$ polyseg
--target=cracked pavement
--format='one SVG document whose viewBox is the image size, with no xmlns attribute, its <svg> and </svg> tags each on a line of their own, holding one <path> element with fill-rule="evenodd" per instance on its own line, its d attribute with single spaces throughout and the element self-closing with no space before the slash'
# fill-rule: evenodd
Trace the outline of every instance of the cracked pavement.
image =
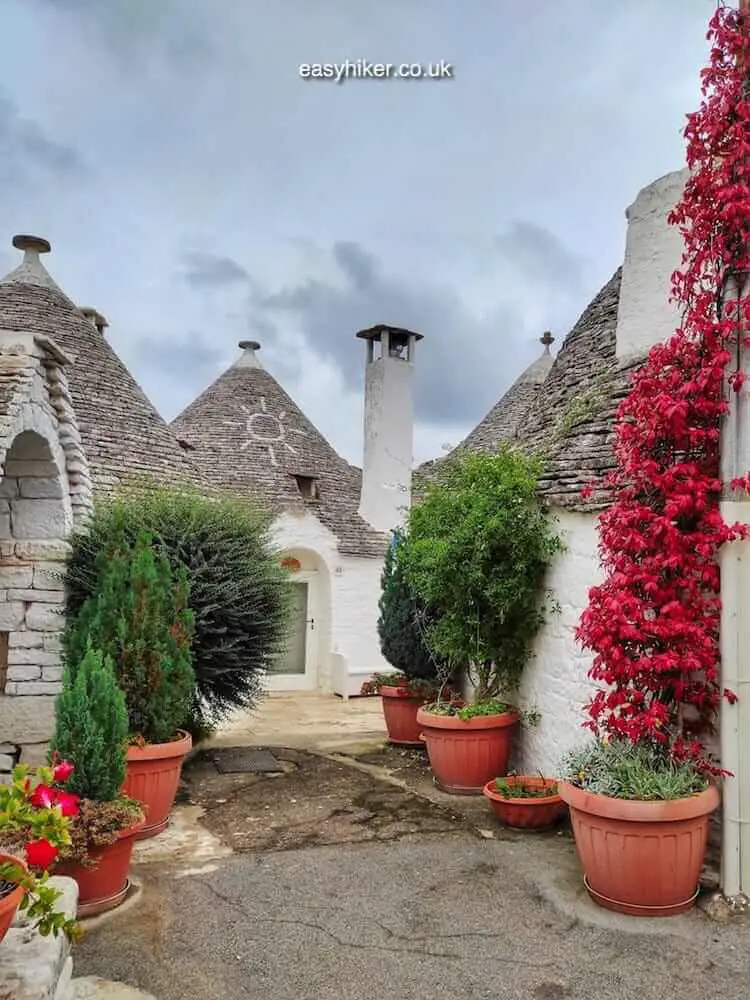
<svg viewBox="0 0 750 1000">
<path fill-rule="evenodd" d="M 128 983 L 165 1000 L 311 1000 L 525 998 L 532 1000 L 666 1000 L 678 995 L 683 1000 L 746 1000 L 750 978 L 750 925 L 740 922 L 717 926 L 698 913 L 670 920 L 633 920 L 599 910 L 586 897 L 570 841 L 565 837 L 515 834 L 488 840 L 468 824 L 441 823 L 437 830 L 425 814 L 415 828 L 402 827 L 393 839 L 353 840 L 347 825 L 344 843 L 299 842 L 279 851 L 276 838 L 255 832 L 238 853 L 227 852 L 231 831 L 217 829 L 220 811 L 199 821 L 201 848 L 191 854 L 188 834 L 195 805 L 179 811 L 177 827 L 182 840 L 143 847 L 135 871 L 144 884 L 142 894 L 132 905 L 93 926 L 76 952 L 76 975 L 101 975 Z M 267 792 L 258 780 L 248 780 L 245 794 L 233 787 L 233 798 L 252 827 L 287 820 L 286 814 L 267 817 Z M 308 782 L 309 796 L 326 800 L 323 814 L 310 802 L 309 821 L 327 824 L 347 792 L 343 776 L 336 771 L 334 784 Z M 285 777 L 272 779 L 280 803 L 284 802 Z M 302 775 L 297 770 L 286 787 L 298 794 Z M 362 774 L 351 769 L 352 790 L 361 790 Z M 227 803 L 225 778 L 217 804 Z"/>
</svg>

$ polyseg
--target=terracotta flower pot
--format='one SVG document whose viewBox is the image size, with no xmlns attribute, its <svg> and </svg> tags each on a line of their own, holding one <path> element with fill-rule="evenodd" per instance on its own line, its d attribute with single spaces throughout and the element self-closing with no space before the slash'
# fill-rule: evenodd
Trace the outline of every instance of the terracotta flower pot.
<svg viewBox="0 0 750 1000">
<path fill-rule="evenodd" d="M 129 747 L 127 753 L 127 771 L 122 793 L 141 803 L 146 813 L 146 822 L 136 839 L 147 839 L 163 831 L 167 825 L 177 792 L 182 764 L 192 745 L 191 735 L 179 730 L 179 738 L 163 743 Z"/>
<path fill-rule="evenodd" d="M 584 872 L 584 881 L 591 898 L 602 907 L 635 916 L 671 916 L 690 910 L 697 896 L 700 874 L 705 854 L 710 816 L 719 804 L 719 791 L 713 786 L 698 794 L 687 798 L 665 801 L 622 800 L 592 793 L 561 781 L 560 795 L 569 805 L 577 850 Z"/>
<path fill-rule="evenodd" d="M 496 817 L 507 826 L 520 829 L 543 829 L 551 826 L 563 816 L 567 808 L 560 795 L 555 792 L 542 796 L 530 797 L 507 798 L 496 791 L 496 780 L 492 779 L 484 786 L 483 793 L 487 798 Z M 557 784 L 556 780 L 531 776 L 512 776 L 505 779 L 510 787 L 519 786 L 536 789 L 553 789 Z"/>
<path fill-rule="evenodd" d="M 519 721 L 519 715 L 512 712 L 489 716 L 476 716 L 465 721 L 456 716 L 431 714 L 420 707 L 417 717 L 426 746 L 435 782 L 442 790 L 454 794 L 480 794 L 489 780 L 506 774 L 512 740 Z"/>
<path fill-rule="evenodd" d="M 383 686 L 380 690 L 383 712 L 387 729 L 389 743 L 407 746 L 423 746 L 423 742 L 420 737 L 420 728 L 417 722 L 417 713 L 419 708 L 426 703 L 427 699 L 422 695 L 417 695 L 407 687 L 399 686 Z"/>
<path fill-rule="evenodd" d="M 97 864 L 90 868 L 74 862 L 64 863 L 55 868 L 55 874 L 67 876 L 74 879 L 78 883 L 79 893 L 77 911 L 77 918 L 90 917 L 114 909 L 124 901 L 129 887 L 128 875 L 135 841 L 144 821 L 119 832 L 118 838 L 113 844 L 90 850 L 90 857 Z"/>
<path fill-rule="evenodd" d="M 4 895 L 0 896 L 0 941 L 1 943 L 11 926 L 24 895 L 23 887 L 16 886 Z M 0 864 L 14 863 L 26 871 L 27 867 L 21 859 L 11 855 L 0 853 Z"/>
</svg>

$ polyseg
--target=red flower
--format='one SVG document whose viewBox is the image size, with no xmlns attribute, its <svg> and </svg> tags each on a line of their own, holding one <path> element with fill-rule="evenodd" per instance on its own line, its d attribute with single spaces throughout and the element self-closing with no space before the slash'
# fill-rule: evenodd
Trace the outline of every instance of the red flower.
<svg viewBox="0 0 750 1000">
<path fill-rule="evenodd" d="M 27 844 L 25 850 L 26 860 L 30 866 L 39 868 L 48 869 L 58 856 L 58 849 L 45 839 L 32 841 Z"/>
<path fill-rule="evenodd" d="M 53 776 L 56 783 L 62 784 L 69 780 L 74 771 L 74 765 L 67 761 L 61 761 L 54 767 Z"/>
<path fill-rule="evenodd" d="M 32 805 L 38 808 L 50 808 L 55 805 L 56 799 L 56 791 L 48 785 L 39 784 L 33 791 L 30 797 L 30 801 Z"/>
<path fill-rule="evenodd" d="M 750 299 L 738 296 L 737 285 L 750 270 L 750 102 L 745 95 L 746 68 L 750 63 L 750 35 L 737 10 L 721 4 L 709 23 L 710 65 L 702 74 L 703 100 L 699 110 L 689 116 L 685 132 L 690 173 L 681 201 L 668 217 L 684 239 L 683 268 L 672 276 L 672 295 L 682 325 L 667 342 L 656 344 L 632 378 L 630 392 L 618 407 L 615 426 L 615 469 L 605 477 L 613 502 L 599 519 L 600 551 L 605 580 L 591 591 L 576 636 L 594 654 L 590 677 L 602 685 L 589 703 L 587 727 L 629 740 L 668 743 L 676 756 L 685 755 L 708 773 L 722 774 L 694 734 L 711 731 L 722 697 L 734 701 L 737 695 L 720 687 L 719 633 L 721 606 L 718 554 L 724 543 L 749 537 L 747 525 L 725 523 L 719 507 L 722 491 L 719 463 L 721 427 L 730 405 L 725 396 L 725 371 L 733 356 L 730 350 L 740 328 L 746 344 L 750 321 Z M 734 369 L 728 378 L 734 392 L 747 392 L 746 373 Z M 742 475 L 731 484 L 732 490 L 750 491 L 750 475 Z"/>
<path fill-rule="evenodd" d="M 68 817 L 73 817 L 78 815 L 79 809 L 78 805 L 79 801 L 79 796 L 68 792 L 60 791 L 56 793 L 55 801 L 55 805 L 60 808 L 63 816 Z"/>
</svg>

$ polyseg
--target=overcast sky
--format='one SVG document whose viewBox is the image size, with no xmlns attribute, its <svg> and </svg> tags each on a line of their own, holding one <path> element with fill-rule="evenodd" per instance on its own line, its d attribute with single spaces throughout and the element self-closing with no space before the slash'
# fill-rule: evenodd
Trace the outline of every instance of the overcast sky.
<svg viewBox="0 0 750 1000">
<path fill-rule="evenodd" d="M 54 251 L 44 262 L 73 300 L 102 310 L 111 324 L 107 335 L 164 416 L 170 420 L 235 359 L 240 338 L 262 341 L 261 359 L 344 456 L 360 464 L 363 348 L 353 333 L 380 321 L 407 326 L 424 333 L 417 374 L 416 460 L 435 456 L 443 443 L 457 443 L 542 349 L 536 340 L 548 326 L 560 341 L 586 304 L 622 260 L 626 209 L 643 185 L 683 164 L 683 116 L 698 105 L 698 75 L 708 53 L 705 31 L 716 0 L 219 0 L 0 0 L 0 266 L 4 272 L 16 263 L 11 234 L 25 231 L 50 238 Z M 453 80 L 301 79 L 299 64 L 346 61 L 452 63 Z"/>
</svg>

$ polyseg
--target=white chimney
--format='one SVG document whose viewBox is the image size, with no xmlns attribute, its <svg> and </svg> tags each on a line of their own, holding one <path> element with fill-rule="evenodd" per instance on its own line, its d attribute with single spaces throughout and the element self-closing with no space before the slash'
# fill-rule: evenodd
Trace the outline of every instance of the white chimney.
<svg viewBox="0 0 750 1000">
<path fill-rule="evenodd" d="M 417 341 L 423 339 L 422 335 L 392 326 L 381 325 L 356 333 L 357 338 L 367 341 L 364 408 L 364 450 L 361 494 L 359 511 L 362 517 L 377 530 L 385 532 L 400 526 L 411 503 L 411 484 L 413 457 L 413 390 L 415 347 Z"/>
<path fill-rule="evenodd" d="M 675 270 L 680 269 L 684 243 L 679 227 L 667 224 L 668 215 L 681 199 L 690 172 L 686 168 L 661 177 L 641 190 L 633 204 L 626 211 L 627 233 L 618 310 L 616 337 L 616 358 L 623 361 L 644 356 L 654 344 L 667 340 L 680 324 L 680 315 L 676 304 L 671 301 L 671 276 Z"/>
</svg>

